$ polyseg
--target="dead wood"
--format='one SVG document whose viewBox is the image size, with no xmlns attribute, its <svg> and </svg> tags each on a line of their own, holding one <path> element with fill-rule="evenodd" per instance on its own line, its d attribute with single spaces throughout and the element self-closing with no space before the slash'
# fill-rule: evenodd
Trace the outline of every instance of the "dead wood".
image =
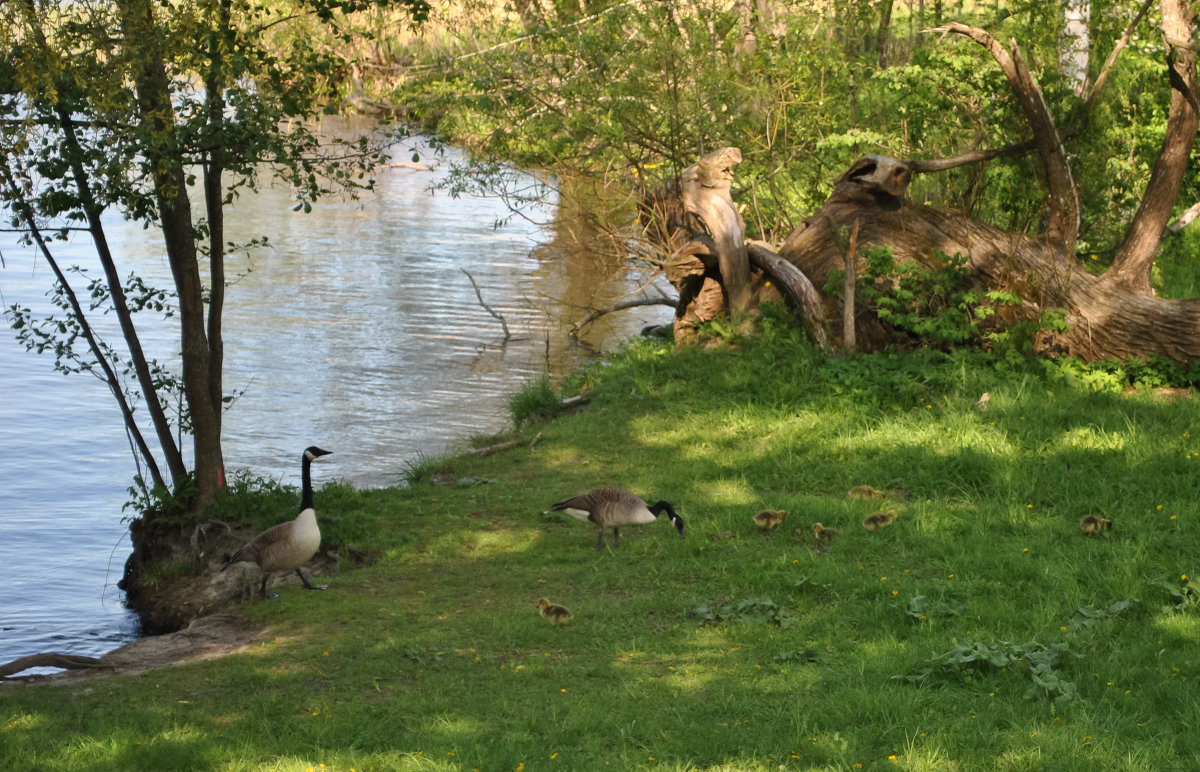
<svg viewBox="0 0 1200 772">
<path fill-rule="evenodd" d="M 959 35 L 970 39 L 984 47 L 994 58 L 1009 82 L 1033 133 L 1033 139 L 1046 174 L 1048 221 L 1046 236 L 1049 240 L 1069 248 L 1074 246 L 1080 228 L 1080 205 L 1067 154 L 1039 87 L 1029 71 L 1014 39 L 1007 50 L 985 30 L 953 22 L 931 31 Z"/>
<path fill-rule="evenodd" d="M 797 312 L 805 326 L 810 339 L 824 350 L 829 350 L 829 340 L 821 299 L 816 289 L 805 274 L 762 242 L 749 242 L 748 252 L 752 265 L 769 277 L 775 286 Z"/>
<path fill-rule="evenodd" d="M 568 333 L 571 337 L 577 337 L 583 328 L 608 314 L 618 311 L 633 308 L 657 305 L 664 305 L 675 308 L 676 302 L 664 297 L 665 298 L 636 298 L 624 300 L 598 309 L 593 309 L 583 318 L 573 324 Z"/>
<path fill-rule="evenodd" d="M 465 269 L 460 269 L 468 278 L 475 292 L 478 302 L 491 316 L 499 321 L 502 327 L 504 335 L 504 340 L 507 341 L 511 339 L 511 335 L 504 316 L 494 310 L 484 302 L 479 287 L 471 274 Z"/>
<path fill-rule="evenodd" d="M 789 236 L 779 254 L 815 283 L 823 283 L 832 271 L 842 271 L 844 257 L 838 242 L 838 229 L 859 223 L 859 247 L 890 246 L 894 261 L 912 260 L 931 268 L 940 265 L 939 255 L 967 257 L 968 281 L 977 288 L 1010 290 L 1024 301 L 1018 307 L 1002 309 L 1003 322 L 1038 321 L 1044 310 L 1062 309 L 1069 331 L 1042 335 L 1037 342 L 1040 352 L 1067 353 L 1089 361 L 1159 354 L 1178 361 L 1200 360 L 1200 299 L 1166 300 L 1136 292 L 1112 277 L 1087 274 L 1070 253 L 1042 238 L 1006 232 L 954 212 L 913 204 L 902 197 L 911 174 L 901 161 L 876 155 L 859 159 L 839 179 L 828 202 Z M 895 342 L 894 333 L 877 320 L 858 315 L 858 345 L 865 351 Z M 820 295 L 825 318 L 837 319 L 840 301 L 832 295 Z"/>
<path fill-rule="evenodd" d="M 110 667 L 101 660 L 93 657 L 55 653 L 40 653 L 19 658 L 8 663 L 0 666 L 0 678 L 5 678 L 29 669 L 41 667 L 69 669 L 102 668 Z"/>
<path fill-rule="evenodd" d="M 485 457 L 501 451 L 513 448 L 528 443 L 531 447 L 540 440 L 542 433 L 540 432 L 528 441 L 524 438 L 516 438 L 498 443 L 486 447 L 471 450 L 470 454 L 477 457 Z"/>
</svg>

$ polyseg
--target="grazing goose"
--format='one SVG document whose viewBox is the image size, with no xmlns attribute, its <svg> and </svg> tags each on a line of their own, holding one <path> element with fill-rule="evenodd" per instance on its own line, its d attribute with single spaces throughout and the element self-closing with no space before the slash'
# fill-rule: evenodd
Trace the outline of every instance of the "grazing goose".
<svg viewBox="0 0 1200 772">
<path fill-rule="evenodd" d="M 549 621 L 555 626 L 564 624 L 572 618 L 572 613 L 564 606 L 552 604 L 545 598 L 541 598 L 538 603 L 541 616 Z"/>
<path fill-rule="evenodd" d="M 615 488 L 597 488 L 583 494 L 555 503 L 551 509 L 562 511 L 582 521 L 592 522 L 598 526 L 597 551 L 604 548 L 603 536 L 605 528 L 612 527 L 614 534 L 613 548 L 619 545 L 619 527 L 654 522 L 664 509 L 678 531 L 680 538 L 684 538 L 684 520 L 678 516 L 669 502 L 661 500 L 649 507 L 640 497 L 623 489 Z"/>
<path fill-rule="evenodd" d="M 313 460 L 330 452 L 311 445 L 304 452 L 302 458 L 302 501 L 299 515 L 293 520 L 275 525 L 256 536 L 227 559 L 226 566 L 242 561 L 255 562 L 263 573 L 260 595 L 265 598 L 277 597 L 277 593 L 267 594 L 266 587 L 270 574 L 294 569 L 307 590 L 323 590 L 327 587 L 312 585 L 299 569 L 313 557 L 320 545 L 321 537 L 313 505 L 313 493 L 310 476 L 310 465 Z"/>
<path fill-rule="evenodd" d="M 762 510 L 755 515 L 753 519 L 755 524 L 762 530 L 764 537 L 770 537 L 774 529 L 783 522 L 786 517 L 786 511 L 780 510 Z"/>
<path fill-rule="evenodd" d="M 1104 530 L 1112 530 L 1112 520 L 1096 515 L 1087 515 L 1082 518 L 1080 522 L 1080 527 L 1084 534 L 1097 534 Z"/>
<path fill-rule="evenodd" d="M 889 510 L 885 512 L 876 512 L 866 517 L 862 522 L 863 527 L 870 532 L 875 532 L 891 525 L 897 519 L 897 512 L 894 510 Z"/>
</svg>

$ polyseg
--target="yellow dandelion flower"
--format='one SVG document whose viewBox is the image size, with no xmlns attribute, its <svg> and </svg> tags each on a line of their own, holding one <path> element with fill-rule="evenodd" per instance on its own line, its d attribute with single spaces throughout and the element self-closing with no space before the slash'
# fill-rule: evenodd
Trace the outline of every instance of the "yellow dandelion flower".
<svg viewBox="0 0 1200 772">
<path fill-rule="evenodd" d="M 1188 574 L 1185 573 L 1181 575 L 1181 580 L 1183 581 L 1187 581 L 1188 579 Z"/>
<path fill-rule="evenodd" d="M 897 756 L 894 754 L 888 756 L 888 760 L 893 761 L 897 760 Z"/>
<path fill-rule="evenodd" d="M 1177 519 L 1176 515 L 1171 515 L 1169 519 L 1173 521 Z"/>
<path fill-rule="evenodd" d="M 566 688 L 562 688 L 561 691 L 561 693 L 566 694 L 568 690 Z"/>
<path fill-rule="evenodd" d="M 893 590 L 892 593 L 893 597 L 894 596 L 898 595 L 898 590 Z"/>
<path fill-rule="evenodd" d="M 1161 511 L 1163 507 L 1161 506 L 1163 505 L 1157 505 L 1155 509 Z"/>
</svg>

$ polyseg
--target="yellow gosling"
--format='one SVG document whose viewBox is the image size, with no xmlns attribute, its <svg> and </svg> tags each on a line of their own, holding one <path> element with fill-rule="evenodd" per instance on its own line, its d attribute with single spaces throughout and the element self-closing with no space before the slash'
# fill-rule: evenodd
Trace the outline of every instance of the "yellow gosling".
<svg viewBox="0 0 1200 772">
<path fill-rule="evenodd" d="M 819 522 L 814 522 L 811 528 L 812 532 L 820 544 L 830 544 L 837 535 L 837 530 L 825 527 Z"/>
<path fill-rule="evenodd" d="M 541 598 L 538 603 L 539 610 L 542 617 L 550 621 L 555 627 L 567 623 L 574 615 L 564 606 L 552 604 L 545 598 Z"/>
<path fill-rule="evenodd" d="M 1112 520 L 1097 515 L 1086 515 L 1080 521 L 1080 528 L 1084 534 L 1097 534 L 1104 530 L 1112 530 Z"/>
<path fill-rule="evenodd" d="M 880 500 L 885 497 L 884 492 L 878 490 L 868 485 L 861 485 L 853 487 L 849 490 L 848 494 L 850 498 L 863 499 L 871 499 Z"/>
<path fill-rule="evenodd" d="M 763 510 L 754 515 L 753 521 L 763 532 L 764 536 L 769 536 L 774 529 L 783 522 L 786 517 L 786 511 L 780 510 Z"/>
<path fill-rule="evenodd" d="M 888 510 L 874 513 L 866 517 L 862 522 L 863 527 L 870 532 L 876 532 L 891 525 L 898 517 L 896 510 Z"/>
</svg>

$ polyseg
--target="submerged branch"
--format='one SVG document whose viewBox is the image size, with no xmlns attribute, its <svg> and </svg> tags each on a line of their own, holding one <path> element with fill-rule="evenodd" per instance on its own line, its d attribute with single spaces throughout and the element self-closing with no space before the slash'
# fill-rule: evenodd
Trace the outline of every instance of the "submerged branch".
<svg viewBox="0 0 1200 772">
<path fill-rule="evenodd" d="M 503 329 L 504 335 L 504 340 L 507 341 L 512 337 L 505 320 L 504 316 L 495 311 L 483 301 L 479 287 L 471 274 L 465 269 L 460 269 L 468 277 L 475 292 L 479 303 L 491 316 L 499 321 Z"/>
<path fill-rule="evenodd" d="M 626 309 L 656 305 L 665 305 L 673 308 L 677 306 L 676 301 L 664 297 L 662 298 L 636 298 L 619 302 L 591 311 L 582 319 L 574 324 L 568 332 L 571 337 L 577 337 L 583 327 L 594 322 L 607 314 Z"/>
</svg>

